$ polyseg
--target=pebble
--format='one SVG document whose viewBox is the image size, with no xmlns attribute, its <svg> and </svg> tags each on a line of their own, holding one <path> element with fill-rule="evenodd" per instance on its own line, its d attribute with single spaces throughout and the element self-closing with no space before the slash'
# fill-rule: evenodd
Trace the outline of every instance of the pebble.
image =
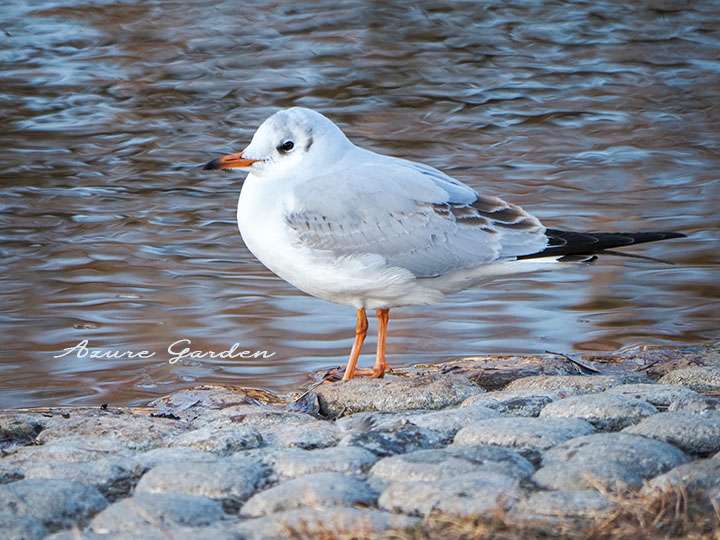
<svg viewBox="0 0 720 540">
<path fill-rule="evenodd" d="M 336 473 L 316 473 L 289 480 L 256 494 L 245 503 L 241 510 L 241 515 L 254 517 L 302 507 L 323 508 L 330 506 L 369 506 L 374 504 L 377 499 L 377 493 L 363 480 L 357 477 Z"/>
<path fill-rule="evenodd" d="M 656 384 L 641 383 L 637 384 L 624 384 L 609 388 L 606 393 L 611 394 L 615 394 L 643 400 L 661 408 L 667 408 L 676 403 L 695 398 L 699 398 L 700 394 L 683 386 L 675 384 Z"/>
<path fill-rule="evenodd" d="M 579 418 L 587 421 L 593 425 L 596 429 L 604 431 L 615 431 L 636 423 L 642 419 L 658 412 L 655 407 L 646 401 L 626 396 L 607 393 L 573 396 L 553 402 L 542 409 L 539 417 L 572 418 Z"/>
<path fill-rule="evenodd" d="M 339 431 L 333 423 L 326 421 L 315 421 L 293 425 L 273 425 L 263 432 L 263 438 L 268 445 L 282 447 L 307 449 L 324 448 L 336 445 L 340 437 Z"/>
<path fill-rule="evenodd" d="M 502 474 L 487 471 L 482 473 L 463 474 L 456 477 L 433 481 L 405 481 L 391 483 L 380 496 L 378 503 L 380 507 L 389 511 L 400 512 L 410 515 L 426 516 L 436 511 L 463 517 L 482 515 L 505 508 L 513 503 L 521 494 L 518 480 Z"/>
<path fill-rule="evenodd" d="M 484 406 L 510 416 L 537 417 L 545 406 L 557 399 L 567 397 L 567 394 L 560 391 L 556 392 L 541 392 L 529 390 L 525 391 L 520 390 L 516 391 L 498 391 L 472 396 L 462 403 L 460 407 L 480 406 Z"/>
<path fill-rule="evenodd" d="M 353 431 L 342 438 L 339 444 L 343 446 L 357 446 L 368 450 L 381 457 L 409 452 L 425 448 L 436 448 L 447 443 L 448 439 L 438 432 L 419 427 L 406 420 L 401 420 L 385 427 L 373 428 L 363 431 Z"/>
<path fill-rule="evenodd" d="M 194 463 L 190 466 L 182 463 L 170 463 L 157 466 L 145 474 L 137 485 L 135 493 L 176 493 L 206 497 L 220 502 L 227 513 L 236 513 L 246 500 L 264 485 L 270 472 L 263 464 L 252 460 L 242 461 L 225 459 L 207 463 L 201 462 Z"/>
<path fill-rule="evenodd" d="M 545 452 L 542 457 L 542 466 L 531 478 L 540 487 L 557 490 L 580 490 L 593 489 L 601 486 L 607 489 L 616 490 L 641 487 L 642 482 L 686 462 L 688 458 L 682 451 L 667 443 L 629 434 L 624 433 L 601 433 L 575 438 Z"/>
<path fill-rule="evenodd" d="M 398 412 L 416 409 L 426 409 L 433 410 L 457 405 L 472 395 L 484 392 L 482 388 L 462 376 L 435 374 L 428 374 L 415 377 L 401 377 L 389 376 L 382 379 L 373 379 L 365 377 L 354 378 L 349 381 L 319 385 L 316 390 L 320 403 L 321 414 L 332 417 L 366 411 Z"/>
<path fill-rule="evenodd" d="M 625 429 L 626 432 L 668 442 L 689 453 L 703 455 L 720 451 L 720 411 L 710 411 L 698 414 L 687 412 L 665 412 L 647 418 L 638 424 Z"/>
<path fill-rule="evenodd" d="M 577 375 L 556 376 L 550 375 L 542 375 L 526 377 L 515 380 L 506 386 L 505 390 L 515 391 L 520 390 L 538 390 L 561 391 L 569 395 L 573 395 L 600 392 L 617 385 L 633 382 L 644 382 L 648 380 L 646 376 L 638 374 L 628 374 L 624 375 L 591 375 L 587 376 Z"/>
<path fill-rule="evenodd" d="M 182 434 L 170 442 L 173 447 L 190 447 L 209 452 L 222 456 L 226 456 L 239 451 L 258 447 L 263 444 L 263 439 L 259 431 L 252 427 L 216 426 L 207 426 Z"/>
<path fill-rule="evenodd" d="M 116 502 L 106 508 L 92 519 L 89 526 L 92 531 L 99 534 L 118 533 L 132 534 L 139 539 L 143 537 L 138 533 L 151 525 L 165 527 L 177 525 L 183 525 L 196 527 L 210 524 L 225 517 L 221 504 L 208 498 L 174 493 L 170 494 L 160 494 L 138 493 L 129 497 Z"/>
<path fill-rule="evenodd" d="M 463 427 L 475 421 L 498 417 L 500 413 L 487 407 L 481 406 L 468 407 L 429 412 L 404 417 L 406 420 L 419 427 L 429 429 L 441 434 L 446 438 L 450 439 Z"/>
<path fill-rule="evenodd" d="M 720 367 L 714 366 L 706 367 L 687 367 L 671 371 L 660 378 L 658 382 L 662 384 L 670 384 L 681 385 L 697 392 L 716 392 L 720 391 Z"/>
<path fill-rule="evenodd" d="M 362 448 L 351 446 L 338 447 L 308 450 L 294 448 L 275 452 L 271 459 L 274 471 L 281 478 L 293 478 L 309 474 L 325 472 L 334 472 L 355 475 L 363 474 L 379 459 L 374 453 Z"/>
</svg>

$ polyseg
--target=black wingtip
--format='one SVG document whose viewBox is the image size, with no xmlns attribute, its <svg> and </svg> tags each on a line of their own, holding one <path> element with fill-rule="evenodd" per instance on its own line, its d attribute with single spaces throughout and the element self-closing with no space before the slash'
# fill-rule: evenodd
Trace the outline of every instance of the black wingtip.
<svg viewBox="0 0 720 540">
<path fill-rule="evenodd" d="M 220 169 L 220 159 L 216 158 L 207 163 L 203 166 L 203 170 L 215 170 Z"/>
</svg>

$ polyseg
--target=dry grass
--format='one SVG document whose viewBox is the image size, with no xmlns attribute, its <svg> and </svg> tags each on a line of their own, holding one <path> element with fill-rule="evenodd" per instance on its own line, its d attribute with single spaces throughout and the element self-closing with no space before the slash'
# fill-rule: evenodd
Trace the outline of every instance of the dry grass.
<svg viewBox="0 0 720 540">
<path fill-rule="evenodd" d="M 546 539 L 579 540 L 659 540 L 663 539 L 720 540 L 720 507 L 705 494 L 689 496 L 683 489 L 669 489 L 648 495 L 638 493 L 621 495 L 604 494 L 617 505 L 611 512 L 576 520 L 559 518 L 536 522 L 519 522 L 500 509 L 492 515 L 474 519 L 465 519 L 444 515 L 432 515 L 415 528 L 389 531 L 378 534 L 370 533 L 360 527 L 352 531 L 335 532 L 306 526 L 288 532 L 288 538 L 322 540 L 351 540 L 369 539 L 392 540 L 518 540 Z"/>
</svg>

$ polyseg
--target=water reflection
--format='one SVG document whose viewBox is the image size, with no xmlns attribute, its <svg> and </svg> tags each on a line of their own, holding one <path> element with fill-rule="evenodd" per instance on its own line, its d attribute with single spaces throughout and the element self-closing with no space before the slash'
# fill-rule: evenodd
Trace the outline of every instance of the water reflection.
<svg viewBox="0 0 720 540">
<path fill-rule="evenodd" d="M 267 272 L 245 249 L 234 225 L 234 211 L 241 175 L 205 175 L 195 167 L 211 156 L 240 148 L 263 118 L 278 108 L 300 103 L 332 115 L 358 144 L 433 164 L 486 193 L 500 194 L 524 206 L 553 226 L 597 230 L 678 229 L 692 238 L 649 246 L 641 252 L 677 262 L 668 267 L 611 259 L 589 269 L 544 274 L 458 294 L 440 306 L 398 310 L 392 324 L 391 358 L 394 363 L 438 360 L 477 352 L 609 349 L 638 342 L 691 343 L 718 335 L 718 236 L 719 168 L 720 11 L 714 2 L 587 3 L 422 2 L 414 6 L 390 2 L 148 2 L 10 0 L 0 16 L 0 109 L 4 129 L 0 131 L 0 407 L 68 403 L 137 403 L 197 380 L 234 382 L 283 389 L 297 383 L 309 369 L 342 363 L 350 341 L 353 310 L 305 297 Z M 181 337 L 201 348 L 222 349 L 238 341 L 244 348 L 276 351 L 274 360 L 212 360 L 172 366 L 158 360 L 89 361 L 51 356 L 85 338 L 95 347 L 162 350 Z"/>
</svg>

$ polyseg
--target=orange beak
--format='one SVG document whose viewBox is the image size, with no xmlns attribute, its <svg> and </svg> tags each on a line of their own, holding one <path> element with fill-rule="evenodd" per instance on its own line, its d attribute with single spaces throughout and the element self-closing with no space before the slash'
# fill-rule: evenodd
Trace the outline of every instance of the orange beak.
<svg viewBox="0 0 720 540">
<path fill-rule="evenodd" d="M 230 169 L 246 169 L 259 160 L 248 159 L 244 158 L 240 152 L 235 154 L 230 154 L 219 157 L 207 163 L 204 167 L 205 170 Z"/>
</svg>

